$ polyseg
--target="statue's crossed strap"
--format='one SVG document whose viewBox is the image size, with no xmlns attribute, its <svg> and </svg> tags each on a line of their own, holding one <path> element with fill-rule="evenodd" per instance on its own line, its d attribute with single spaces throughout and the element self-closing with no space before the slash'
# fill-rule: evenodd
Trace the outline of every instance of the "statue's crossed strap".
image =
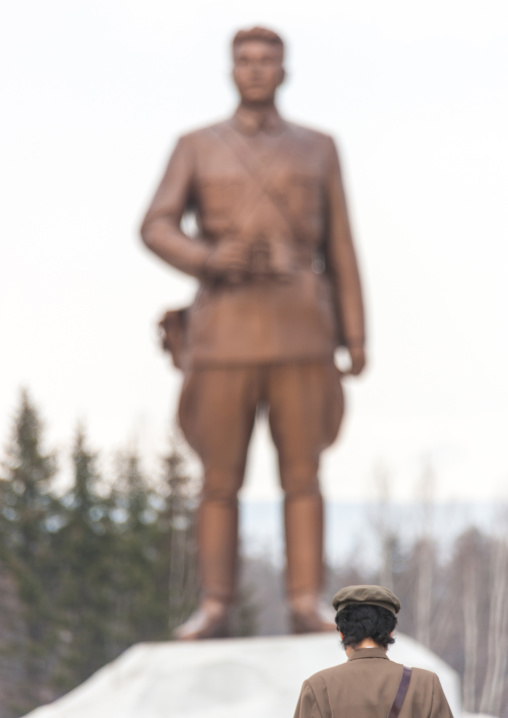
<svg viewBox="0 0 508 718">
<path fill-rule="evenodd" d="M 284 137 L 281 137 L 278 148 L 271 154 L 271 160 L 268 165 L 261 164 L 253 150 L 245 141 L 226 121 L 212 129 L 230 149 L 256 183 L 256 191 L 249 193 L 235 210 L 235 228 L 244 227 L 248 218 L 255 212 L 257 203 L 263 196 L 269 199 L 289 228 L 292 234 L 297 240 L 301 238 L 300 220 L 293 213 L 286 201 L 284 195 L 276 188 L 277 165 L 283 166 L 283 162 L 277 162 L 293 150 Z"/>
</svg>

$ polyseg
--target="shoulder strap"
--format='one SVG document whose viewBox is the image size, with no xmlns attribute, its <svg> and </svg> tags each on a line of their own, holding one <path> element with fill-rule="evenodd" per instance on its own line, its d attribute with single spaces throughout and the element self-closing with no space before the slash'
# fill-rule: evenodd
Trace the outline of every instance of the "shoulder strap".
<svg viewBox="0 0 508 718">
<path fill-rule="evenodd" d="M 277 167 L 277 157 L 284 154 L 284 138 L 280 140 L 278 149 L 273 154 L 268 168 L 261 166 L 246 143 L 231 126 L 224 122 L 212 128 L 216 135 L 226 144 L 243 166 L 251 178 L 255 180 L 259 193 L 267 196 L 283 218 L 295 236 L 298 237 L 300 233 L 299 221 L 293 214 L 289 207 L 281 200 L 281 196 L 273 186 L 273 175 L 269 168 Z M 252 197 L 248 197 L 247 208 L 252 204 Z"/>
<path fill-rule="evenodd" d="M 404 699 L 406 695 L 410 680 L 412 671 L 412 669 L 404 666 L 402 676 L 396 696 L 390 711 L 387 718 L 398 718 Z"/>
</svg>

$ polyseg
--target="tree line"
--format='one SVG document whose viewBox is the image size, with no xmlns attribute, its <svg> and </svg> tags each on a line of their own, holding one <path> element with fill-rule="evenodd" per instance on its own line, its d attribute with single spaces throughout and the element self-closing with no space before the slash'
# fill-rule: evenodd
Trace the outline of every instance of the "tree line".
<svg viewBox="0 0 508 718">
<path fill-rule="evenodd" d="M 38 411 L 24 391 L 13 419 L 11 432 L 0 467 L 0 718 L 16 718 L 70 690 L 136 642 L 170 640 L 172 629 L 184 620 L 195 607 L 199 590 L 194 540 L 195 512 L 199 487 L 191 477 L 184 446 L 172 437 L 157 476 L 147 476 L 135 451 L 120 453 L 112 476 L 101 475 L 98 453 L 91 449 L 84 427 L 76 428 L 71 449 L 71 473 L 63 484 L 55 481 L 59 457 L 45 448 L 43 426 Z M 409 544 L 391 520 L 386 498 L 367 510 L 365 520 L 376 532 L 381 558 L 375 567 L 365 568 L 358 564 L 357 555 L 342 557 L 339 565 L 328 568 L 326 595 L 331 596 L 339 586 L 355 583 L 380 583 L 393 589 L 404 605 L 398 628 L 438 654 L 463 677 L 464 710 L 508 718 L 508 521 L 505 513 L 487 534 L 471 526 L 457 537 L 452 550 L 444 556 L 432 528 L 432 500 L 428 495 L 421 500 L 424 519 L 419 539 Z M 234 628 L 236 635 L 266 635 L 286 633 L 281 570 L 262 555 L 243 554 L 240 593 Z"/>
<path fill-rule="evenodd" d="M 83 426 L 76 429 L 72 447 L 72 472 L 63 490 L 56 491 L 57 455 L 44 449 L 43 422 L 26 392 L 22 393 L 0 470 L 0 718 L 14 718 L 67 692 L 137 641 L 168 640 L 174 627 L 193 609 L 198 593 L 196 563 L 192 538 L 196 489 L 187 471 L 183 450 L 174 439 L 162 460 L 160 473 L 156 478 L 144 476 L 138 454 L 125 452 L 117 457 L 115 474 L 106 481 L 99 471 L 98 453 L 92 452 Z"/>
</svg>

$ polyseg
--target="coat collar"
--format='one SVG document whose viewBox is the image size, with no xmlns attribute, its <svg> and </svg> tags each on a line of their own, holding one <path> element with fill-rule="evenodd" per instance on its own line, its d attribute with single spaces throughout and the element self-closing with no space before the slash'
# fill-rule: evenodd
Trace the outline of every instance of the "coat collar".
<svg viewBox="0 0 508 718">
<path fill-rule="evenodd" d="M 359 659 L 368 658 L 380 658 L 384 659 L 389 660 L 385 649 L 378 647 L 374 648 L 363 648 L 355 650 L 353 654 L 348 658 L 348 661 Z"/>
<path fill-rule="evenodd" d="M 269 109 L 268 111 L 260 112 L 244 107 L 240 105 L 232 117 L 231 122 L 235 128 L 244 134 L 250 135 L 254 135 L 261 131 L 268 134 L 273 135 L 281 134 L 285 128 L 286 124 L 277 111 L 275 107 Z"/>
</svg>

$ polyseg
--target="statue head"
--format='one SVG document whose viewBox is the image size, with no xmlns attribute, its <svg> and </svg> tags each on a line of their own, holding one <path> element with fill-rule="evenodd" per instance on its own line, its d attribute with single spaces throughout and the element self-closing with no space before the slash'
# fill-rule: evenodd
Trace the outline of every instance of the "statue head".
<svg viewBox="0 0 508 718">
<path fill-rule="evenodd" d="M 283 82 L 285 75 L 283 64 L 284 54 L 284 43 L 278 34 L 268 29 L 260 27 L 255 27 L 249 30 L 241 30 L 234 36 L 232 45 L 233 55 L 233 78 L 243 103 L 253 105 L 264 105 L 273 103 L 277 89 Z"/>
</svg>

